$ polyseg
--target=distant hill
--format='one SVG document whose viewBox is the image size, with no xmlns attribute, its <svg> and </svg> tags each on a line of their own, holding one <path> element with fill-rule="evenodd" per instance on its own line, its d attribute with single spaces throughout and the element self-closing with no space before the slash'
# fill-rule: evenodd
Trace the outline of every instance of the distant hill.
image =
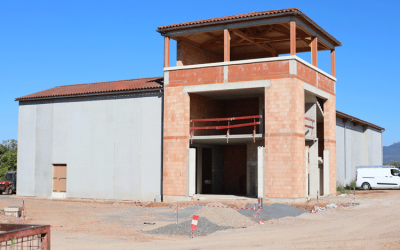
<svg viewBox="0 0 400 250">
<path fill-rule="evenodd" d="M 383 149 L 383 162 L 386 163 L 400 161 L 400 141 L 389 146 L 384 146 Z"/>
</svg>

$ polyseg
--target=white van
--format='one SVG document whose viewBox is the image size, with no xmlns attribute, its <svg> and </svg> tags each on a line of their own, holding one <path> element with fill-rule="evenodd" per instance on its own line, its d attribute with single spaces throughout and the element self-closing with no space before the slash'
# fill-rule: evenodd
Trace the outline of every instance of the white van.
<svg viewBox="0 0 400 250">
<path fill-rule="evenodd" d="M 356 186 L 361 188 L 365 190 L 368 190 L 372 188 L 400 188 L 400 180 L 399 169 L 392 166 L 383 166 L 381 167 L 358 167 L 356 175 Z"/>
</svg>

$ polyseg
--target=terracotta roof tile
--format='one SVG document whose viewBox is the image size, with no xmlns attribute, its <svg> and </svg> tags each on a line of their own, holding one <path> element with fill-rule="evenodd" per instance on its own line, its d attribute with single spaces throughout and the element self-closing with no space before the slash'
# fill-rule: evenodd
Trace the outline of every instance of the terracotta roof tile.
<svg viewBox="0 0 400 250">
<path fill-rule="evenodd" d="M 291 12 L 296 11 L 298 11 L 298 8 L 290 8 L 286 9 L 283 9 L 266 11 L 254 12 L 236 15 L 227 16 L 215 18 L 201 20 L 188 22 L 181 23 L 163 26 L 158 27 L 159 30 L 170 28 L 185 26 L 197 24 L 209 23 L 214 22 L 218 22 L 222 21 L 238 19 L 250 17 L 261 16 L 274 14 Z"/>
<path fill-rule="evenodd" d="M 184 26 L 195 25 L 210 23 L 215 23 L 223 21 L 235 20 L 238 19 L 255 17 L 272 15 L 275 14 L 298 14 L 304 18 L 308 22 L 315 26 L 316 28 L 321 30 L 327 36 L 331 39 L 336 42 L 338 46 L 341 46 L 341 42 L 335 38 L 324 29 L 316 23 L 310 18 L 297 8 L 289 8 L 285 9 L 282 9 L 266 11 L 254 12 L 236 15 L 227 16 L 215 18 L 201 20 L 181 23 L 169 25 L 161 26 L 158 27 L 158 32 L 162 33 L 164 29 L 179 28 L 184 28 Z"/>
<path fill-rule="evenodd" d="M 91 83 L 82 84 L 68 85 L 60 86 L 42 91 L 28 95 L 16 98 L 16 100 L 21 100 L 41 98 L 55 97 L 76 95 L 80 95 L 98 93 L 112 92 L 123 91 L 136 90 L 151 89 L 155 89 L 162 88 L 163 84 L 163 77 L 153 77 L 149 78 L 132 79 L 124 80 L 114 81 Z"/>
</svg>

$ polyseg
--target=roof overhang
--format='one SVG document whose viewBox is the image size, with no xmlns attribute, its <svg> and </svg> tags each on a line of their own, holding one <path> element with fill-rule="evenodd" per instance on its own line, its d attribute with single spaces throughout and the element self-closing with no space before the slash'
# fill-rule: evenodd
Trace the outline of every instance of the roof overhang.
<svg viewBox="0 0 400 250">
<path fill-rule="evenodd" d="M 233 29 L 256 26 L 288 22 L 295 21 L 299 27 L 309 34 L 318 38 L 324 44 L 331 49 L 342 45 L 341 42 L 331 35 L 302 12 L 296 8 L 293 9 L 288 9 L 263 12 L 257 12 L 233 16 L 230 16 L 183 23 L 158 27 L 157 33 L 158 32 L 165 36 L 171 37 L 181 35 L 204 32 L 211 32 L 216 30 Z"/>
<path fill-rule="evenodd" d="M 349 121 L 351 121 L 358 124 L 368 126 L 381 131 L 385 131 L 385 128 L 381 127 L 371 123 L 365 121 L 350 115 L 344 113 L 339 111 L 336 111 L 336 116 L 341 118 L 346 119 Z"/>
</svg>

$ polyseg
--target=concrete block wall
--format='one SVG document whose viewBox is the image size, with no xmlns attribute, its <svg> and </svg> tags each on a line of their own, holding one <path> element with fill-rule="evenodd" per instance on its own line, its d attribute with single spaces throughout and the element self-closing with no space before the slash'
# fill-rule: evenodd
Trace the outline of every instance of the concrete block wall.
<svg viewBox="0 0 400 250">
<path fill-rule="evenodd" d="M 190 94 L 190 119 L 213 118 L 219 118 L 236 117 L 245 116 L 258 115 L 259 111 L 259 102 L 257 98 L 250 99 L 228 100 L 212 100 L 206 97 L 194 94 Z M 225 135 L 227 130 L 194 130 L 194 136 L 207 135 Z M 254 127 L 240 127 L 238 128 L 231 129 L 230 134 L 252 134 Z M 221 122 L 196 122 L 195 127 L 206 126 L 228 125 L 227 124 L 226 120 Z M 230 125 L 241 124 L 244 122 L 252 122 L 249 120 L 243 121 L 244 120 L 230 121 Z M 256 126 L 256 134 L 260 130 L 259 126 Z M 259 122 L 259 119 L 255 120 Z"/>
<path fill-rule="evenodd" d="M 186 159 L 183 163 L 173 159 L 172 153 L 178 157 L 184 157 L 188 146 L 189 130 L 189 114 L 186 119 L 186 114 L 190 101 L 188 95 L 183 92 L 183 86 L 195 85 L 226 84 L 237 82 L 247 83 L 251 81 L 261 81 L 265 80 L 271 83 L 271 87 L 265 87 L 265 126 L 265 198 L 274 198 L 296 199 L 305 197 L 305 157 L 304 148 L 305 144 L 304 129 L 305 122 L 304 115 L 304 91 L 307 86 L 312 85 L 311 89 L 325 98 L 329 96 L 329 100 L 325 102 L 324 107 L 326 114 L 324 121 L 324 149 L 329 149 L 330 178 L 336 179 L 336 147 L 335 116 L 336 112 L 335 93 L 335 82 L 306 64 L 294 59 L 289 60 L 258 62 L 251 63 L 220 65 L 173 70 L 166 70 L 167 83 L 165 93 L 164 143 L 168 144 L 168 140 L 182 139 L 182 141 L 175 141 L 174 148 L 169 152 L 164 146 L 164 177 L 168 176 L 168 182 L 164 182 L 164 190 L 173 195 L 185 195 L 184 189 L 185 185 L 181 178 L 185 173 Z M 330 181 L 330 188 L 331 194 L 336 188 L 336 182 Z M 179 115 L 180 123 L 174 123 L 174 114 Z M 169 169 L 176 172 L 170 174 Z M 187 142 L 183 141 L 187 138 Z"/>
<path fill-rule="evenodd" d="M 330 177 L 329 175 L 330 181 L 330 193 L 332 194 L 336 193 L 336 182 L 333 180 L 336 180 L 336 96 L 331 93 L 329 99 L 325 101 L 324 105 L 324 150 L 329 150 L 329 161 Z M 328 159 L 324 159 L 324 161 L 326 160 Z"/>
<path fill-rule="evenodd" d="M 259 99 L 244 99 L 242 100 L 231 100 L 224 102 L 224 117 L 231 117 L 250 116 L 259 115 Z M 236 128 L 230 130 L 230 134 L 252 134 L 255 127 L 240 127 Z M 237 124 L 241 124 L 245 122 L 253 122 L 253 120 L 239 120 L 237 121 L 231 121 L 230 124 L 232 125 Z M 260 132 L 260 127 L 256 125 L 256 133 Z M 260 119 L 256 119 L 256 122 L 261 120 Z"/>
<path fill-rule="evenodd" d="M 161 195 L 161 121 L 162 93 L 146 93 L 74 98 L 53 99 L 42 101 L 21 101 L 19 108 L 19 137 L 20 145 L 18 155 L 18 168 L 19 172 L 17 194 L 23 196 L 30 196 L 51 197 L 53 189 L 53 164 L 67 164 L 67 197 L 113 199 L 141 200 L 152 201 Z"/>
<path fill-rule="evenodd" d="M 163 191 L 164 195 L 174 195 L 185 196 L 187 193 L 186 167 L 187 161 L 187 150 L 189 147 L 190 123 L 190 100 L 189 95 L 183 92 L 183 87 L 170 87 L 166 86 L 164 93 L 165 99 L 164 104 L 164 108 L 163 151 Z"/>
<path fill-rule="evenodd" d="M 194 94 L 190 94 L 190 119 L 218 118 L 224 117 L 224 103 L 220 101 L 215 100 L 211 100 L 206 97 Z M 220 135 L 225 134 L 225 131 L 221 130 L 194 130 L 194 136 L 205 135 Z M 206 126 L 210 126 L 218 123 L 212 122 L 196 122 L 195 125 L 197 127 Z"/>
<path fill-rule="evenodd" d="M 222 62 L 224 57 L 220 57 L 209 52 L 193 46 L 187 43 L 178 40 L 177 45 L 177 66 L 180 66 L 209 63 L 220 62 Z"/>
<path fill-rule="evenodd" d="M 266 198 L 285 198 L 290 199 L 303 198 L 305 195 L 305 173 L 304 169 L 305 162 L 304 145 L 305 141 L 304 132 L 304 91 L 302 81 L 290 78 L 279 79 L 271 80 L 271 87 L 265 89 L 265 175 L 266 181 L 265 194 Z"/>
</svg>

